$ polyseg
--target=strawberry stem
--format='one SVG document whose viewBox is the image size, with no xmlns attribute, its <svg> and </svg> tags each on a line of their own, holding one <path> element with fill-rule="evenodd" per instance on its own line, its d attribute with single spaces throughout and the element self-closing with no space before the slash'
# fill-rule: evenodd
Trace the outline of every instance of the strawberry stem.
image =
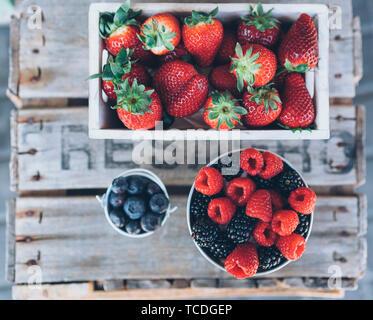
<svg viewBox="0 0 373 320">
<path fill-rule="evenodd" d="M 258 3 L 256 7 L 254 9 L 254 7 L 250 5 L 250 16 L 248 17 L 241 17 L 241 19 L 247 23 L 244 23 L 248 26 L 253 26 L 258 30 L 261 32 L 266 32 L 264 31 L 272 29 L 274 28 L 279 29 L 280 20 L 279 22 L 279 20 L 275 18 L 270 16 L 273 10 L 273 8 L 266 13 L 265 14 L 261 3 Z"/>
</svg>

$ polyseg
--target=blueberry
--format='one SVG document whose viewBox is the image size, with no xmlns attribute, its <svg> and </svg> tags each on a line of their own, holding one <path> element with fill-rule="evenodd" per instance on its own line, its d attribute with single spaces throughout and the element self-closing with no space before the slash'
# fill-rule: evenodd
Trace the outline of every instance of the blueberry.
<svg viewBox="0 0 373 320">
<path fill-rule="evenodd" d="M 144 214 L 146 210 L 146 205 L 145 200 L 139 197 L 135 196 L 131 196 L 125 201 L 124 206 L 124 211 L 130 219 L 135 220 L 141 218 Z"/>
<path fill-rule="evenodd" d="M 125 177 L 118 177 L 113 180 L 111 189 L 114 193 L 118 194 L 122 194 L 126 192 L 128 188 L 128 179 Z"/>
<path fill-rule="evenodd" d="M 121 209 L 115 208 L 109 212 L 109 216 L 112 222 L 115 226 L 119 228 L 123 228 L 126 224 L 127 221 L 123 211 Z"/>
<path fill-rule="evenodd" d="M 128 222 L 124 229 L 125 229 L 126 232 L 130 234 L 137 234 L 141 233 L 142 230 L 140 224 L 139 220 L 130 220 L 132 221 Z"/>
<path fill-rule="evenodd" d="M 132 176 L 129 181 L 128 188 L 127 192 L 132 195 L 138 195 L 144 192 L 145 186 L 145 182 L 142 178 L 137 176 Z"/>
<path fill-rule="evenodd" d="M 161 225 L 161 216 L 157 215 L 159 214 L 150 213 L 146 213 L 141 219 L 141 226 L 144 231 L 149 232 L 153 231 L 160 227 Z"/>
<path fill-rule="evenodd" d="M 161 188 L 157 184 L 153 182 L 149 182 L 146 189 L 147 194 L 151 196 L 155 194 L 160 193 L 162 192 Z"/>
<path fill-rule="evenodd" d="M 125 197 L 124 194 L 117 194 L 113 192 L 111 192 L 109 196 L 109 203 L 112 207 L 117 208 L 118 208 L 122 207 L 125 201 Z"/>
<path fill-rule="evenodd" d="M 149 205 L 151 210 L 156 213 L 164 213 L 168 207 L 169 203 L 169 201 L 166 196 L 162 193 L 159 193 L 152 196 L 149 201 Z"/>
</svg>

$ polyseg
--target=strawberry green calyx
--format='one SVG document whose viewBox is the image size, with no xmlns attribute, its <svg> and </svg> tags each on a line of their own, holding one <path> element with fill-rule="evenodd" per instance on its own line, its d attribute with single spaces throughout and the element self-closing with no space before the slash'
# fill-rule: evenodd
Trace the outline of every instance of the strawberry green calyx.
<svg viewBox="0 0 373 320">
<path fill-rule="evenodd" d="M 231 58 L 232 64 L 230 68 L 230 72 L 235 71 L 237 79 L 237 88 L 240 92 L 244 87 L 245 82 L 247 83 L 249 90 L 254 85 L 255 81 L 255 75 L 258 69 L 262 68 L 262 64 L 257 64 L 256 62 L 261 54 L 258 52 L 253 55 L 253 49 L 252 45 L 245 53 L 243 53 L 241 45 L 237 42 L 235 51 L 238 58 Z"/>
<path fill-rule="evenodd" d="M 151 48 L 155 48 L 164 46 L 167 50 L 171 51 L 175 49 L 174 45 L 170 42 L 178 33 L 168 32 L 167 33 L 166 28 L 164 25 L 160 26 L 156 20 L 152 18 L 152 24 L 144 24 L 142 31 L 143 35 L 138 34 L 137 36 L 142 43 L 144 43 L 144 50 L 150 50 Z"/>
<path fill-rule="evenodd" d="M 304 73 L 310 70 L 310 68 L 308 64 L 300 64 L 295 67 L 293 65 L 287 58 L 284 65 L 284 66 L 288 71 L 293 72 Z"/>
<path fill-rule="evenodd" d="M 105 81 L 112 81 L 115 83 L 122 81 L 122 77 L 126 74 L 130 72 L 132 68 L 132 64 L 136 61 L 131 61 L 131 56 L 134 50 L 122 47 L 117 55 L 114 59 L 111 55 L 108 58 L 107 62 L 103 67 L 103 72 L 89 76 L 88 80 L 97 78 L 101 78 Z"/>
<path fill-rule="evenodd" d="M 105 39 L 109 37 L 116 30 L 120 27 L 124 25 L 134 25 L 139 26 L 135 18 L 143 12 L 141 10 L 133 11 L 130 7 L 130 0 L 126 0 L 115 13 L 111 12 L 105 12 L 101 13 L 99 23 L 99 31 L 101 38 Z"/>
<path fill-rule="evenodd" d="M 271 84 L 268 85 L 254 90 L 248 90 L 250 94 L 253 94 L 249 101 L 253 101 L 258 105 L 264 104 L 263 105 L 267 114 L 269 113 L 269 108 L 270 108 L 275 111 L 279 108 L 278 107 L 277 103 L 281 104 L 282 102 L 280 98 L 276 89 L 271 87 Z"/>
<path fill-rule="evenodd" d="M 126 80 L 121 82 L 117 84 L 118 88 L 117 90 L 114 90 L 117 95 L 117 105 L 111 108 L 115 109 L 119 108 L 123 109 L 129 113 L 135 115 L 143 115 L 146 113 L 152 113 L 149 107 L 152 102 L 152 98 L 150 97 L 154 91 L 153 89 L 147 90 L 145 86 L 137 83 L 135 78 L 131 86 L 130 86 L 128 78 Z"/>
<path fill-rule="evenodd" d="M 232 99 L 232 96 L 230 92 L 226 91 L 223 93 L 216 91 L 212 92 L 212 101 L 213 107 L 206 108 L 206 110 L 211 112 L 209 112 L 208 117 L 211 120 L 218 120 L 217 125 L 218 130 L 224 122 L 231 130 L 235 127 L 233 120 L 238 122 L 238 123 L 242 124 L 238 115 L 245 115 L 248 111 L 242 107 L 237 105 L 239 101 L 238 99 Z"/>
<path fill-rule="evenodd" d="M 218 12 L 218 7 L 217 7 L 209 13 L 192 11 L 192 15 L 185 18 L 184 17 L 184 22 L 188 27 L 192 27 L 200 23 L 211 24 L 213 23 L 212 19 Z"/>
<path fill-rule="evenodd" d="M 275 28 L 279 30 L 279 26 L 280 22 L 279 20 L 275 18 L 270 16 L 273 10 L 273 8 L 266 13 L 265 14 L 261 3 L 258 3 L 255 9 L 251 5 L 250 8 L 250 16 L 248 17 L 241 17 L 241 19 L 247 23 L 244 23 L 248 26 L 253 26 L 258 30 L 261 32 L 265 32 L 267 30 Z"/>
</svg>

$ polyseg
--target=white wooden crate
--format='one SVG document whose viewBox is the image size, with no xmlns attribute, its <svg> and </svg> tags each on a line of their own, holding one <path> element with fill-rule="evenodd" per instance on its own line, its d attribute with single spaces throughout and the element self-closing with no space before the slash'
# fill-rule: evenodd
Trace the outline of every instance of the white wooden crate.
<svg viewBox="0 0 373 320">
<path fill-rule="evenodd" d="M 89 137 L 95 139 L 162 139 L 167 140 L 198 139 L 202 138 L 211 140 L 222 139 L 259 140 L 271 139 L 276 140 L 307 139 L 328 139 L 330 134 L 329 127 L 329 84 L 328 80 L 329 48 L 328 6 L 318 4 L 269 4 L 264 6 L 264 10 L 274 9 L 273 15 L 283 21 L 295 21 L 301 13 L 308 13 L 314 20 L 318 31 L 320 60 L 317 67 L 306 75 L 306 83 L 314 102 L 316 110 L 315 129 L 311 131 L 295 132 L 288 130 L 278 129 L 274 130 L 262 129 L 251 130 L 244 128 L 233 135 L 209 129 L 203 122 L 200 111 L 191 116 L 176 120 L 171 129 L 160 132 L 155 130 L 130 131 L 123 126 L 118 128 L 116 112 L 109 107 L 104 100 L 102 93 L 101 79 L 91 80 L 89 84 Z M 235 3 L 226 4 L 200 3 L 138 3 L 133 5 L 133 9 L 142 9 L 145 16 L 149 16 L 161 12 L 169 12 L 177 16 L 189 15 L 192 10 L 208 12 L 218 6 L 219 10 L 217 17 L 224 22 L 232 21 L 249 12 L 249 4 Z M 89 74 L 101 73 L 103 61 L 104 43 L 100 37 L 98 28 L 100 13 L 104 11 L 116 11 L 121 3 L 95 3 L 90 5 L 89 16 Z"/>
</svg>

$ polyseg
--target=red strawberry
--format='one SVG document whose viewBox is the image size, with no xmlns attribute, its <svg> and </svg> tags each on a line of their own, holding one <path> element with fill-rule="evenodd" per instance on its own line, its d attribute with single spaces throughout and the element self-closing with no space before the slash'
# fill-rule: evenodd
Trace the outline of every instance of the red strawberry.
<svg viewBox="0 0 373 320">
<path fill-rule="evenodd" d="M 252 195 L 256 188 L 255 184 L 250 178 L 246 178 L 240 177 L 234 179 L 228 183 L 226 190 L 226 194 L 236 205 L 241 206 L 245 206 L 247 203 L 251 195 Z"/>
<path fill-rule="evenodd" d="M 296 22 L 292 26 L 280 45 L 278 55 L 280 63 L 286 67 L 289 71 L 304 72 L 314 68 L 317 64 L 319 59 L 318 40 L 317 30 L 310 16 L 306 14 L 302 14 Z"/>
<path fill-rule="evenodd" d="M 199 172 L 196 178 L 195 179 L 195 189 L 199 192 L 206 195 L 212 195 L 216 194 L 221 191 L 224 185 L 224 180 L 221 174 L 217 169 L 210 167 L 203 167 Z"/>
<path fill-rule="evenodd" d="M 274 245 L 278 237 L 276 233 L 272 231 L 270 224 L 262 221 L 259 221 L 256 226 L 253 232 L 253 236 L 258 245 L 266 247 L 270 247 L 270 246 Z"/>
<path fill-rule="evenodd" d="M 274 190 L 270 189 L 271 190 L 268 190 L 271 196 L 271 199 L 273 211 L 277 211 L 283 208 L 284 206 L 284 200 L 280 194 L 280 193 Z"/>
<path fill-rule="evenodd" d="M 240 97 L 240 94 L 237 88 L 237 80 L 235 76 L 229 71 L 229 65 L 221 65 L 223 66 L 218 66 L 212 69 L 209 76 L 209 80 L 212 86 L 216 89 L 220 91 L 228 91 L 236 97 Z"/>
<path fill-rule="evenodd" d="M 221 224 L 225 224 L 229 222 L 235 213 L 236 207 L 232 201 L 228 198 L 216 198 L 212 200 L 211 200 L 208 207 L 208 215 L 211 219 L 213 221 L 216 223 Z"/>
<path fill-rule="evenodd" d="M 235 33 L 231 30 L 224 30 L 224 34 L 222 42 L 218 51 L 215 59 L 216 63 L 221 64 L 227 64 L 231 62 L 231 58 L 235 53 L 235 48 L 237 41 L 237 39 Z"/>
<path fill-rule="evenodd" d="M 264 163 L 263 169 L 259 172 L 259 176 L 264 179 L 268 179 L 272 178 L 280 173 L 283 169 L 283 163 L 281 159 L 281 158 L 270 152 L 263 152 L 262 155 L 263 155 Z"/>
<path fill-rule="evenodd" d="M 272 82 L 273 82 L 273 86 L 280 92 L 282 92 L 285 82 L 286 78 L 290 73 L 289 71 L 282 67 L 278 67 L 276 74 Z"/>
<path fill-rule="evenodd" d="M 280 236 L 276 243 L 277 247 L 284 256 L 286 258 L 293 261 L 296 260 L 300 258 L 304 252 L 306 248 L 305 240 L 301 235 L 293 233 L 293 234 L 286 236 Z"/>
<path fill-rule="evenodd" d="M 123 81 L 128 78 L 129 79 L 129 83 L 131 86 L 135 78 L 139 84 L 142 84 L 148 87 L 150 84 L 150 77 L 147 71 L 141 64 L 135 63 L 136 64 L 132 64 L 131 69 L 128 73 L 124 74 L 122 78 Z M 116 101 L 117 97 L 115 91 L 114 93 L 115 87 L 113 81 L 109 80 L 110 81 L 104 81 L 103 79 L 103 88 L 105 92 L 109 99 Z"/>
<path fill-rule="evenodd" d="M 144 44 L 144 49 L 149 50 L 156 55 L 163 55 L 169 52 L 174 50 L 179 43 L 181 38 L 181 34 L 179 22 L 176 17 L 168 13 L 160 13 L 150 17 L 142 24 L 139 37 L 140 41 Z"/>
<path fill-rule="evenodd" d="M 162 65 L 168 62 L 174 61 L 179 59 L 183 60 L 187 58 L 189 54 L 185 47 L 183 43 L 180 42 L 178 46 L 177 45 L 173 51 L 170 51 L 166 53 L 167 54 L 158 57 L 159 64 Z"/>
<path fill-rule="evenodd" d="M 180 60 L 176 60 L 165 64 L 159 68 L 154 77 L 153 81 L 153 85 L 155 89 L 160 95 L 167 112 L 174 117 L 186 117 L 198 111 L 204 104 L 206 100 L 209 88 L 207 78 L 203 75 L 198 73 L 194 67 L 190 64 Z"/>
<path fill-rule="evenodd" d="M 272 123 L 277 119 L 280 114 L 282 109 L 282 105 L 281 100 L 278 93 L 276 89 L 266 86 L 257 89 L 245 92 L 243 98 L 243 107 L 247 110 L 247 114 L 242 118 L 245 124 L 250 127 L 262 127 L 268 125 Z"/>
<path fill-rule="evenodd" d="M 284 91 L 282 97 L 283 106 L 282 111 L 278 119 L 280 124 L 286 127 L 294 129 L 301 128 L 306 128 L 314 122 L 315 116 L 315 110 L 313 102 L 304 82 L 302 75 L 298 73 L 291 73 L 286 78 Z"/>
<path fill-rule="evenodd" d="M 271 226 L 272 230 L 281 236 L 284 236 L 292 234 L 295 230 L 299 223 L 299 220 L 298 215 L 295 211 L 291 210 L 280 210 L 276 212 L 275 212 L 272 219 Z"/>
<path fill-rule="evenodd" d="M 242 279 L 254 276 L 257 271 L 259 265 L 258 254 L 255 245 L 250 243 L 245 243 L 237 246 L 233 252 L 226 258 L 224 266 L 227 272 L 231 274 L 238 279 Z"/>
<path fill-rule="evenodd" d="M 150 77 L 146 69 L 140 64 L 136 63 L 132 63 L 131 57 L 133 50 L 121 48 L 118 54 L 114 60 L 113 56 L 109 56 L 107 63 L 103 67 L 103 72 L 99 74 L 94 74 L 87 79 L 102 78 L 103 80 L 103 89 L 106 94 L 110 100 L 116 101 L 117 97 L 116 93 L 113 91 L 118 88 L 115 88 L 115 83 L 123 81 L 128 78 L 129 80 L 129 84 L 132 85 L 133 80 L 136 79 L 138 84 L 142 84 L 146 86 L 150 86 Z"/>
<path fill-rule="evenodd" d="M 246 207 L 246 215 L 253 218 L 257 218 L 263 221 L 264 222 L 270 222 L 272 218 L 272 209 L 271 198 L 270 193 L 266 190 L 258 190 L 254 193 L 253 193 L 251 197 L 250 197 Z"/>
<path fill-rule="evenodd" d="M 150 63 L 152 59 L 152 56 L 150 52 L 144 50 L 140 41 L 137 36 L 140 30 L 138 23 L 135 18 L 141 14 L 141 10 L 137 11 L 130 10 L 130 1 L 126 0 L 115 13 L 107 12 L 102 12 L 99 23 L 100 35 L 104 40 L 106 48 L 109 52 L 115 56 L 117 55 L 122 47 L 132 49 L 134 50 L 133 58 L 138 59 L 143 62 Z"/>
<path fill-rule="evenodd" d="M 272 51 L 261 45 L 253 44 L 248 44 L 241 46 L 238 42 L 235 50 L 235 54 L 232 59 L 230 70 L 237 78 L 237 87 L 240 92 L 246 86 L 250 88 L 254 86 L 259 87 L 268 84 L 273 78 L 276 72 L 277 63 L 277 59 L 275 55 Z"/>
<path fill-rule="evenodd" d="M 223 37 L 223 26 L 221 22 L 213 17 L 218 13 L 218 7 L 209 13 L 199 13 L 195 11 L 192 11 L 192 15 L 184 19 L 184 24 L 182 30 L 183 41 L 187 49 L 195 59 L 197 63 L 200 67 L 207 67 L 212 64 L 221 44 Z"/>
<path fill-rule="evenodd" d="M 301 187 L 297 189 L 291 192 L 291 193 L 288 200 L 290 207 L 296 211 L 303 214 L 308 214 L 312 213 L 315 209 L 316 200 L 316 196 L 315 192 L 311 189 L 306 187 Z"/>
<path fill-rule="evenodd" d="M 241 152 L 240 157 L 240 165 L 243 170 L 250 175 L 253 176 L 257 175 L 262 169 L 264 164 L 264 160 L 262 154 L 257 150 L 253 148 L 248 148 Z"/>
<path fill-rule="evenodd" d="M 255 9 L 250 5 L 250 16 L 246 18 L 244 17 L 240 17 L 243 21 L 239 24 L 237 33 L 238 39 L 241 45 L 251 43 L 260 44 L 265 46 L 272 47 L 276 44 L 279 39 L 280 31 L 280 21 L 275 18 L 270 16 L 272 9 L 265 13 L 262 6 L 259 2 Z"/>
<path fill-rule="evenodd" d="M 234 128 L 240 122 L 241 116 L 247 112 L 244 108 L 239 105 L 239 100 L 234 99 L 232 95 L 227 91 L 224 93 L 219 93 L 218 91 L 214 91 L 210 97 L 206 100 L 205 110 L 203 114 L 204 121 L 211 127 L 215 129 L 222 130 L 230 130 Z"/>
<path fill-rule="evenodd" d="M 136 79 L 133 82 L 131 87 L 128 77 L 124 82 L 118 83 L 117 98 L 117 104 L 114 108 L 116 107 L 119 118 L 127 128 L 134 130 L 141 129 L 150 129 L 154 128 L 157 122 L 161 120 L 162 116 L 162 104 L 157 94 L 154 90 L 147 88 L 143 85 L 138 85 Z"/>
</svg>

